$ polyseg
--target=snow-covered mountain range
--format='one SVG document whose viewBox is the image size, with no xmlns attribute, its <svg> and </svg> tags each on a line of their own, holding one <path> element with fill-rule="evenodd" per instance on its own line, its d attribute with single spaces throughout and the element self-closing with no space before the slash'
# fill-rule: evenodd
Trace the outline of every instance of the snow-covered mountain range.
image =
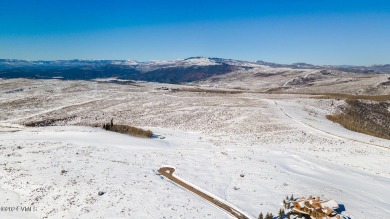
<svg viewBox="0 0 390 219">
<path fill-rule="evenodd" d="M 131 60 L 82 60 L 78 59 L 70 60 L 40 61 L 31 61 L 11 59 L 0 59 L 0 78 L 24 78 L 45 79 L 56 78 L 88 80 L 98 78 L 103 78 L 116 77 L 120 79 L 175 83 L 190 82 L 199 80 L 236 71 L 262 69 L 266 67 L 271 68 L 312 69 L 329 69 L 357 73 L 390 73 L 390 65 L 360 66 L 321 66 L 302 63 L 298 63 L 286 65 L 260 61 L 243 61 L 230 59 L 198 57 L 185 58 L 171 61 L 154 61 L 142 62 Z"/>
</svg>

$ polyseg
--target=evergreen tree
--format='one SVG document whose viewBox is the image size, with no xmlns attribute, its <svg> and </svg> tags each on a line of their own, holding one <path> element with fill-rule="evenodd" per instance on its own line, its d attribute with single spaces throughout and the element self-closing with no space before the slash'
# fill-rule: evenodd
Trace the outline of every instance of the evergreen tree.
<svg viewBox="0 0 390 219">
<path fill-rule="evenodd" d="M 281 208 L 279 211 L 279 219 L 283 219 L 284 214 Z"/>
<path fill-rule="evenodd" d="M 260 213 L 258 219 L 264 219 L 263 215 L 264 214 Z"/>
<path fill-rule="evenodd" d="M 293 195 L 291 195 L 290 201 L 293 201 L 294 199 Z"/>
</svg>

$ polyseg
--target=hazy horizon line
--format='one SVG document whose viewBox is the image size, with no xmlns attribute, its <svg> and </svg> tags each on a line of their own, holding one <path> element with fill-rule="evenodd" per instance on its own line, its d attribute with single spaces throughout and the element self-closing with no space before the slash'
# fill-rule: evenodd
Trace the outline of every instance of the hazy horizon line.
<svg viewBox="0 0 390 219">
<path fill-rule="evenodd" d="M 184 58 L 166 59 L 155 59 L 145 60 L 129 59 L 125 59 L 119 58 L 121 59 L 114 58 L 116 59 L 108 58 L 70 58 L 48 59 L 33 59 L 11 58 L 1 58 L 0 56 L 0 60 L 9 60 L 26 61 L 30 62 L 51 61 L 70 61 L 74 60 L 85 61 L 124 61 L 147 62 L 170 61 L 175 61 L 184 60 L 192 58 L 197 58 L 222 59 L 239 61 L 250 62 L 263 62 L 277 64 L 286 65 L 303 64 L 307 64 L 317 66 L 357 66 L 355 67 L 362 66 L 378 66 L 389 65 L 390 63 L 379 63 L 365 65 L 347 64 L 323 64 L 313 63 L 302 61 L 298 61 L 290 63 L 286 63 L 271 61 L 267 61 L 260 59 L 254 60 L 250 60 L 231 58 L 220 57 L 202 56 L 191 56 L 189 57 Z"/>
</svg>

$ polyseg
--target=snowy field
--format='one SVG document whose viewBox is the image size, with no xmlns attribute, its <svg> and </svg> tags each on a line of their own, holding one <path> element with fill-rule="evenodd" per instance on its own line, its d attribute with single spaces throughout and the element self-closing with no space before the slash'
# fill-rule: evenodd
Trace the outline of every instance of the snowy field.
<svg viewBox="0 0 390 219">
<path fill-rule="evenodd" d="M 181 85 L 166 85 L 151 83 L 141 83 L 134 85 L 122 85 L 107 83 L 49 80 L 44 81 L 15 79 L 0 81 L 0 207 L 33 206 L 33 212 L 0 211 L 0 218 L 232 218 L 229 215 L 157 174 L 157 169 L 163 165 L 176 166 L 176 175 L 227 201 L 254 218 L 261 212 L 277 214 L 286 195 L 297 197 L 319 196 L 323 199 L 333 199 L 346 207 L 342 214 L 351 218 L 386 218 L 390 213 L 390 141 L 349 131 L 327 120 L 324 116 L 335 112 L 342 101 L 312 99 L 306 95 L 276 95 L 253 93 L 231 94 L 177 92 L 155 89 L 161 87 L 176 88 Z M 132 125 L 152 130 L 155 134 L 166 138 L 141 139 L 86 126 L 109 121 L 112 117 L 116 123 Z M 49 118 L 65 119 L 54 122 L 50 127 L 23 127 L 24 123 Z M 98 195 L 101 190 L 104 194 Z"/>
</svg>

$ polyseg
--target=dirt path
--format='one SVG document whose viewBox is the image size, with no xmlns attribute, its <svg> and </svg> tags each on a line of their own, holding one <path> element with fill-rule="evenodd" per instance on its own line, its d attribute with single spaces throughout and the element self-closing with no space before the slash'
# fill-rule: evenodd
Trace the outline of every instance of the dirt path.
<svg viewBox="0 0 390 219">
<path fill-rule="evenodd" d="M 180 178 L 173 175 L 175 169 L 171 167 L 161 167 L 158 171 L 159 173 L 182 187 L 192 192 L 213 204 L 222 209 L 233 216 L 239 219 L 250 219 L 250 217 L 245 215 L 245 214 L 240 212 L 238 209 L 223 202 L 217 199 L 217 198 L 207 194 L 199 189 L 196 188 L 181 179 Z"/>
</svg>

